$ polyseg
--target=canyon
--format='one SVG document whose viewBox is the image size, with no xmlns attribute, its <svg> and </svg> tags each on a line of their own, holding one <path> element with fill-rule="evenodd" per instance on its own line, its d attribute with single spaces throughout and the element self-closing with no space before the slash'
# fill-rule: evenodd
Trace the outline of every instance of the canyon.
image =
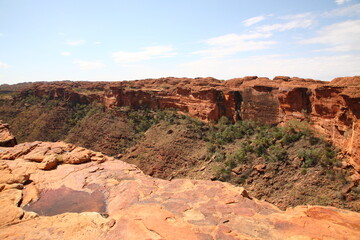
<svg viewBox="0 0 360 240">
<path fill-rule="evenodd" d="M 358 239 L 360 235 L 359 195 L 360 171 L 360 76 L 337 78 L 330 82 L 293 77 L 279 76 L 271 80 L 263 77 L 249 76 L 225 81 L 209 78 L 166 78 L 116 82 L 77 82 L 67 81 L 30 83 L 0 86 L 0 207 L 0 235 L 1 239 L 231 239 Z M 236 155 L 249 148 L 247 155 Z M 301 157 L 299 150 L 310 150 Z M 309 154 L 320 154 L 316 161 Z M 266 147 L 258 156 L 259 146 Z"/>
<path fill-rule="evenodd" d="M 77 82 L 63 81 L 59 82 L 26 84 L 24 88 L 20 88 L 20 98 L 32 94 L 41 98 L 46 96 L 50 99 L 60 99 L 76 103 L 88 104 L 95 101 L 102 103 L 108 109 L 125 106 L 135 109 L 143 108 L 158 109 L 166 109 L 171 108 L 193 117 L 206 121 L 216 121 L 225 116 L 233 121 L 246 120 L 254 120 L 263 124 L 270 124 L 281 125 L 292 119 L 301 121 L 308 120 L 316 131 L 341 149 L 346 158 L 347 163 L 360 172 L 360 76 L 337 78 L 329 82 L 294 77 L 278 76 L 271 80 L 267 78 L 253 76 L 222 81 L 212 78 L 199 78 L 195 79 L 179 78 L 168 78 L 115 82 Z"/>
</svg>

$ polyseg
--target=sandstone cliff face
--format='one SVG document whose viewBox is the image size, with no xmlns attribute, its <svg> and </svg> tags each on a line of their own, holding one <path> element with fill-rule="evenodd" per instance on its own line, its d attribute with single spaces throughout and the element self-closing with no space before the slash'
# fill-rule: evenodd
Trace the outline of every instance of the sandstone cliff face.
<svg viewBox="0 0 360 240">
<path fill-rule="evenodd" d="M 310 121 L 313 128 L 333 142 L 348 155 L 349 162 L 360 172 L 360 133 L 359 129 L 360 109 L 360 77 L 338 78 L 329 83 L 310 79 L 292 78 L 284 76 L 276 76 L 273 80 L 253 76 L 221 81 L 212 78 L 189 79 L 185 78 L 167 78 L 107 83 L 103 82 L 94 83 L 90 82 L 69 82 L 39 83 L 32 85 L 26 90 L 22 92 L 23 96 L 31 93 L 41 97 L 59 98 L 74 102 L 87 103 L 94 101 L 101 101 L 106 108 L 122 107 L 159 109 L 172 108 L 205 121 L 217 121 L 221 116 L 225 116 L 234 121 L 251 119 L 262 123 L 273 124 L 281 124 L 293 119 Z"/>
<path fill-rule="evenodd" d="M 9 129 L 9 125 L 7 124 L 2 123 L 1 119 L 0 122 L 0 147 L 11 147 L 16 145 L 17 143 L 17 142 L 14 136 L 10 133 Z"/>
<path fill-rule="evenodd" d="M 250 198 L 244 189 L 220 182 L 189 180 L 178 180 L 168 181 L 152 178 L 143 174 L 139 169 L 134 166 L 94 152 L 65 143 L 36 142 L 20 144 L 12 148 L 0 148 L 0 239 L 7 239 L 160 239 L 277 239 L 360 239 L 360 214 L 353 212 L 329 207 L 311 206 L 300 206 L 283 211 L 268 203 Z M 50 167 L 44 168 L 51 159 L 58 159 Z"/>
</svg>

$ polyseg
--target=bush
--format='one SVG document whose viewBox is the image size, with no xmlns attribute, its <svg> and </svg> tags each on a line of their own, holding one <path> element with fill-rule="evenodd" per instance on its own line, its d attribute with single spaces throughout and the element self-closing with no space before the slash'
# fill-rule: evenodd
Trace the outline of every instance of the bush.
<svg viewBox="0 0 360 240">
<path fill-rule="evenodd" d="M 239 149 L 235 152 L 234 153 L 229 155 L 228 159 L 230 159 L 239 163 L 243 163 L 242 164 L 248 161 L 248 153 L 245 148 L 241 148 Z"/>
<path fill-rule="evenodd" d="M 301 132 L 297 132 L 292 128 L 285 130 L 285 133 L 282 138 L 281 141 L 284 145 L 288 145 L 292 143 L 297 142 L 302 137 L 302 133 Z"/>
<path fill-rule="evenodd" d="M 239 137 L 237 138 L 241 138 L 245 135 L 249 136 L 253 134 L 254 134 L 255 131 L 254 130 L 256 125 L 255 122 L 251 121 L 239 121 L 234 124 L 234 128 L 237 136 Z"/>
<path fill-rule="evenodd" d="M 254 141 L 253 139 L 254 149 L 254 153 L 259 157 L 266 153 L 267 149 L 271 144 L 272 146 L 272 140 L 267 136 L 263 133 L 260 133 L 256 135 Z"/>
<path fill-rule="evenodd" d="M 155 116 L 154 112 L 147 110 L 135 110 L 137 111 L 133 111 L 127 112 L 128 118 L 129 123 L 131 124 L 136 133 L 142 133 L 149 129 L 151 126 L 159 122 L 162 118 L 166 118 L 167 114 L 157 114 L 157 118 L 155 118 Z"/>
<path fill-rule="evenodd" d="M 236 167 L 237 165 L 236 161 L 232 159 L 228 159 L 225 163 L 225 166 L 229 169 L 231 170 L 232 169 Z"/>
<path fill-rule="evenodd" d="M 302 167 L 308 168 L 309 167 L 314 167 L 321 159 L 323 153 L 322 153 L 321 149 L 317 148 L 312 149 L 308 149 L 302 148 L 303 149 L 299 149 L 297 154 L 299 158 L 302 158 L 303 160 Z"/>
<path fill-rule="evenodd" d="M 230 123 L 229 119 L 225 116 L 222 116 L 218 121 L 218 126 L 226 126 L 230 124 Z"/>
<path fill-rule="evenodd" d="M 272 161 L 285 161 L 287 159 L 288 155 L 287 151 L 279 144 L 277 144 L 269 147 L 269 155 L 267 156 L 267 160 Z"/>
<path fill-rule="evenodd" d="M 219 162 L 223 162 L 225 159 L 225 155 L 224 154 L 220 152 L 216 152 L 214 155 L 214 161 Z"/>
<path fill-rule="evenodd" d="M 220 167 L 222 168 L 216 168 L 214 169 L 215 175 L 216 178 L 221 181 L 229 181 L 231 178 L 231 170 L 229 171 L 230 170 L 224 167 Z"/>
<path fill-rule="evenodd" d="M 311 145 L 315 145 L 319 143 L 320 141 L 320 139 L 316 137 L 312 136 L 310 136 L 309 139 L 309 141 Z"/>
<path fill-rule="evenodd" d="M 216 149 L 216 146 L 215 145 L 211 143 L 208 143 L 206 144 L 207 152 L 211 153 L 215 153 Z"/>
</svg>

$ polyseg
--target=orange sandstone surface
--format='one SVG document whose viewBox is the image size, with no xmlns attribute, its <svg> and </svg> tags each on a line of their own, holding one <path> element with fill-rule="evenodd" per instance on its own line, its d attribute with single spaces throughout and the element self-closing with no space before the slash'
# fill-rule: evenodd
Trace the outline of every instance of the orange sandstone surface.
<svg viewBox="0 0 360 240">
<path fill-rule="evenodd" d="M 2 123 L 1 119 L 0 121 L 0 147 L 11 147 L 17 144 L 17 142 L 15 138 L 11 133 L 9 129 L 9 125 L 7 124 Z"/>
<path fill-rule="evenodd" d="M 0 147 L 0 239 L 132 239 L 182 239 L 197 239 L 202 240 L 219 239 L 360 239 L 360 213 L 328 207 L 314 206 L 300 206 L 282 211 L 273 205 L 250 197 L 244 189 L 227 183 L 219 182 L 180 179 L 169 181 L 154 178 L 144 175 L 137 167 L 86 149 L 62 142 L 35 142 L 19 144 L 13 147 Z"/>
</svg>

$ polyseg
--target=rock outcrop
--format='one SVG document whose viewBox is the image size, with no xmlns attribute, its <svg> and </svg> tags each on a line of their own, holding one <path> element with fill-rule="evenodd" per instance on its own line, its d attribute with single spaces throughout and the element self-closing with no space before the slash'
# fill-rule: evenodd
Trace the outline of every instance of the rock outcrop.
<svg viewBox="0 0 360 240">
<path fill-rule="evenodd" d="M 300 206 L 282 211 L 268 203 L 249 197 L 244 189 L 220 182 L 178 179 L 169 181 L 152 178 L 143 174 L 137 167 L 91 151 L 60 142 L 52 143 L 44 142 L 24 143 L 11 148 L 0 148 L 0 239 L 7 239 L 166 239 L 319 239 L 360 239 L 360 213 L 328 207 L 314 206 Z M 55 157 L 59 161 L 47 170 L 43 168 L 44 161 Z"/>
<path fill-rule="evenodd" d="M 16 145 L 17 143 L 16 139 L 11 133 L 9 129 L 9 125 L 7 124 L 2 123 L 1 119 L 0 121 L 0 147 L 11 147 Z"/>
</svg>

